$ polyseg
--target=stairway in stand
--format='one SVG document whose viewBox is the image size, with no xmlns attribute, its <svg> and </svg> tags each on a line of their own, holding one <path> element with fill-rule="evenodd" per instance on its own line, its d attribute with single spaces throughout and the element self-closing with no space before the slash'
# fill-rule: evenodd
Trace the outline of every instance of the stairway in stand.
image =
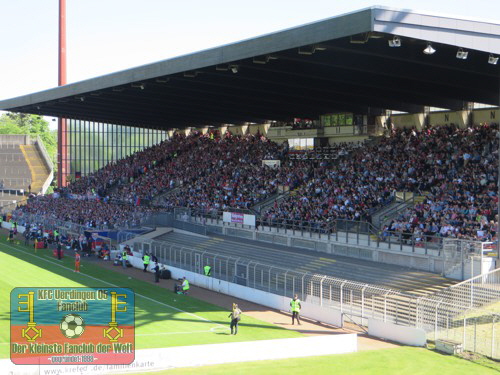
<svg viewBox="0 0 500 375">
<path fill-rule="evenodd" d="M 36 194 L 41 192 L 43 186 L 50 174 L 50 170 L 49 169 L 43 160 L 36 146 L 34 145 L 19 145 L 25 157 L 31 173 L 31 192 Z"/>
</svg>

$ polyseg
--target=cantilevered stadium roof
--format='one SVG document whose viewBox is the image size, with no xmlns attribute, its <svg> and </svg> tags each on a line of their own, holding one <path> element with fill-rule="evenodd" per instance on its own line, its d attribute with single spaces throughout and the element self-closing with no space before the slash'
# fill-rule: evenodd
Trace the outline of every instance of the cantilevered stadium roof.
<svg viewBox="0 0 500 375">
<path fill-rule="evenodd" d="M 229 123 L 260 122 L 267 120 L 288 120 L 293 117 L 316 118 L 321 114 L 343 111 L 365 114 L 379 114 L 385 109 L 413 112 L 422 111 L 425 105 L 456 110 L 464 108 L 464 101 L 499 105 L 500 86 L 500 24 L 392 9 L 374 7 L 243 41 L 170 59 L 0 102 L 0 109 L 108 123 L 166 129 Z"/>
</svg>

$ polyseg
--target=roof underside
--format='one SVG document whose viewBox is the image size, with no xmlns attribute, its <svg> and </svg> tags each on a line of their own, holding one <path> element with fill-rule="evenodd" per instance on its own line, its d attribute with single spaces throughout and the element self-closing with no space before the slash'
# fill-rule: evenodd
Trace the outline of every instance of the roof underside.
<svg viewBox="0 0 500 375">
<path fill-rule="evenodd" d="M 500 64 L 488 64 L 488 57 L 500 54 L 500 25 L 495 24 L 377 8 L 370 8 L 358 12 L 329 19 L 253 39 L 139 67 L 33 94 L 0 102 L 0 109 L 108 123 L 165 129 L 274 120 L 286 121 L 294 117 L 317 118 L 322 114 L 343 111 L 365 114 L 378 114 L 387 109 L 420 113 L 425 105 L 455 110 L 464 108 L 464 102 L 475 102 L 498 105 L 500 89 Z M 401 47 L 390 48 L 387 41 L 399 35 Z M 422 53 L 429 41 L 437 52 L 429 56 Z M 466 60 L 455 58 L 459 47 L 469 52 Z"/>
</svg>

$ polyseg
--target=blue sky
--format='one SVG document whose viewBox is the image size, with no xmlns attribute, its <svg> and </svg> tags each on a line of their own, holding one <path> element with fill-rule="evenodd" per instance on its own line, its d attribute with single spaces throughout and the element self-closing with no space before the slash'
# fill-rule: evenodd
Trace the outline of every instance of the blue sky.
<svg viewBox="0 0 500 375">
<path fill-rule="evenodd" d="M 68 82 L 74 82 L 128 68 L 248 38 L 353 11 L 374 5 L 379 5 L 403 9 L 410 9 L 490 20 L 500 23 L 500 2 L 491 0 L 464 1 L 460 0 L 381 1 L 299 0 L 254 0 L 246 2 L 223 0 L 216 1 L 198 0 L 175 1 L 169 0 L 67 0 L 67 12 Z M 57 85 L 58 6 L 58 0 L 0 0 L 0 100 L 47 89 Z"/>
</svg>

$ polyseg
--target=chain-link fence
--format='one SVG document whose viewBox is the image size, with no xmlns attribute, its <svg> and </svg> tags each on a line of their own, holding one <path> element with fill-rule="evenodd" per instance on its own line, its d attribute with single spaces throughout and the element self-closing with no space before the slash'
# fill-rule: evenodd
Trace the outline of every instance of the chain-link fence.
<svg viewBox="0 0 500 375">
<path fill-rule="evenodd" d="M 457 306 L 443 301 L 433 301 L 432 304 L 427 303 L 419 304 L 417 308 L 418 321 L 416 326 L 422 328 L 426 331 L 428 340 L 432 341 L 443 340 L 450 341 L 458 345 L 462 345 L 462 349 L 482 354 L 495 359 L 500 359 L 500 304 L 497 303 L 483 309 L 465 309 L 461 313 L 457 313 Z"/>
<path fill-rule="evenodd" d="M 428 338 L 434 341 L 442 339 L 453 341 L 462 344 L 464 349 L 480 353 L 495 358 L 500 358 L 500 268 L 452 286 L 427 297 L 419 298 L 417 305 L 417 327 L 423 328 L 428 334 Z"/>
</svg>

